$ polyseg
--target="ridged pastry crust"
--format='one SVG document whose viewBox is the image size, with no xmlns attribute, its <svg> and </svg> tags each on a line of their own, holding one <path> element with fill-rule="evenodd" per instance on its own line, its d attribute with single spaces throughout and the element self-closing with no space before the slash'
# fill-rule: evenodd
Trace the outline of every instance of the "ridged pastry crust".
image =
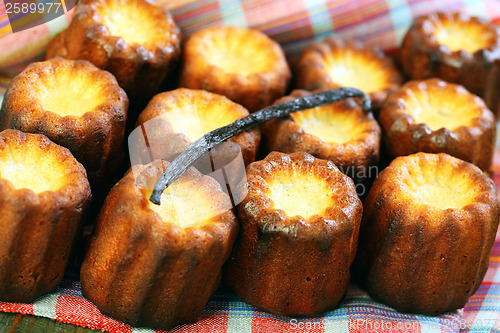
<svg viewBox="0 0 500 333">
<path fill-rule="evenodd" d="M 103 181 L 109 181 L 117 170 L 121 162 L 123 153 L 122 148 L 128 104 L 128 99 L 125 93 L 118 85 L 115 79 L 110 73 L 100 70 L 87 61 L 54 58 L 46 61 L 34 63 L 29 66 L 12 80 L 5 95 L 0 113 L 0 129 L 12 128 L 25 132 L 43 134 L 56 143 L 69 149 L 72 153 L 85 167 L 93 189 L 100 188 Z"/>
<path fill-rule="evenodd" d="M 392 61 L 382 51 L 377 48 L 367 46 L 358 41 L 341 39 L 336 37 L 328 37 L 324 41 L 313 43 L 305 48 L 297 64 L 295 82 L 297 88 L 309 90 L 327 90 L 342 87 L 353 87 L 361 90 L 368 94 L 375 109 L 379 109 L 389 93 L 395 90 L 402 84 L 403 78 Z"/>
<path fill-rule="evenodd" d="M 365 113 L 354 100 L 350 99 L 329 105 L 304 111 L 292 113 L 289 117 L 274 119 L 262 125 L 262 132 L 269 151 L 277 151 L 288 153 L 304 151 L 318 158 L 330 160 L 344 173 L 354 179 L 355 183 L 363 183 L 368 180 L 369 167 L 378 165 L 381 135 L 381 129 L 371 113 Z M 303 90 L 295 90 L 290 95 L 277 100 L 275 104 L 310 95 L 313 93 Z"/>
<path fill-rule="evenodd" d="M 462 13 L 444 13 L 440 12 L 420 17 L 415 20 L 404 38 L 399 54 L 399 60 L 404 71 L 410 78 L 415 80 L 435 77 L 465 86 L 469 91 L 482 97 L 493 112 L 498 113 L 499 101 L 498 87 L 500 83 L 499 61 L 500 57 L 500 28 L 481 19 Z"/>
<path fill-rule="evenodd" d="M 281 46 L 261 32 L 256 30 L 233 27 L 213 27 L 198 31 L 189 37 L 184 46 L 182 58 L 183 62 L 181 70 L 180 83 L 182 87 L 206 90 L 223 95 L 247 108 L 251 113 L 271 104 L 275 100 L 284 95 L 290 80 L 291 74 Z"/>
<path fill-rule="evenodd" d="M 414 155 L 396 158 L 376 179 L 365 202 L 356 263 L 361 268 L 367 291 L 371 296 L 402 312 L 420 313 L 434 315 L 463 307 L 480 285 L 488 266 L 490 252 L 494 242 L 500 215 L 500 210 L 494 182 L 474 165 L 445 154 L 434 154 L 418 153 Z"/>
<path fill-rule="evenodd" d="M 131 99 L 148 99 L 155 94 L 166 76 L 171 70 L 180 52 L 181 33 L 170 13 L 148 0 L 80 0 L 72 20 L 68 28 L 62 32 L 49 44 L 46 55 L 47 59 L 58 56 L 71 59 L 83 59 L 91 62 L 98 67 L 112 73 Z"/>
<path fill-rule="evenodd" d="M 167 160 L 172 160 L 190 144 L 208 132 L 231 123 L 250 114 L 245 108 L 223 96 L 203 90 L 180 88 L 175 90 L 158 94 L 152 99 L 145 109 L 139 116 L 136 127 L 142 126 L 148 137 L 149 142 L 153 142 L 149 148 L 153 150 L 153 156 Z M 232 137 L 228 141 L 239 145 L 245 165 L 254 162 L 260 142 L 260 130 L 255 128 Z M 149 120 L 155 120 L 148 125 Z M 163 121 L 157 121 L 161 117 Z"/>
<path fill-rule="evenodd" d="M 218 286 L 221 278 L 221 267 L 228 257 L 237 232 L 237 222 L 229 199 L 215 180 L 191 168 L 162 194 L 161 206 L 156 206 L 148 200 L 155 182 L 167 166 L 167 162 L 154 162 L 145 166 L 137 166 L 113 187 L 102 208 L 81 269 L 82 293 L 97 306 L 101 312 L 134 326 L 146 326 L 162 329 L 169 329 L 177 325 L 195 321 L 201 313 L 210 297 Z"/>
<path fill-rule="evenodd" d="M 240 231 L 227 267 L 225 278 L 227 283 L 243 301 L 273 313 L 284 315 L 318 315 L 328 309 L 336 307 L 345 293 L 350 277 L 349 268 L 354 258 L 362 212 L 362 205 L 356 193 L 353 181 L 339 171 L 331 161 L 317 159 L 304 152 L 285 154 L 274 152 L 261 161 L 255 162 L 247 167 L 248 194 L 239 207 Z"/>
<path fill-rule="evenodd" d="M 438 153 L 443 152 L 472 163 L 487 171 L 492 162 L 496 132 L 495 117 L 480 98 L 470 93 L 461 86 L 436 79 L 429 79 L 420 81 L 410 81 L 389 97 L 379 116 L 379 121 L 384 133 L 384 141 L 386 149 L 392 157 L 412 154 L 418 152 Z"/>
<path fill-rule="evenodd" d="M 0 133 L 0 299 L 4 301 L 31 302 L 36 298 L 55 289 L 62 279 L 73 247 L 80 234 L 84 217 L 91 198 L 91 193 L 85 170 L 66 148 L 56 145 L 44 136 L 36 134 L 26 134 L 16 130 L 6 130 Z"/>
</svg>

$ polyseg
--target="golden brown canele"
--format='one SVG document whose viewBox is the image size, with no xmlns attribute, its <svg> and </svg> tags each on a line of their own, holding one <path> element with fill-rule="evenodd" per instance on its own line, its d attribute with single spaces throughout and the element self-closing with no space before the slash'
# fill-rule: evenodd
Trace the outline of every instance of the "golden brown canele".
<svg viewBox="0 0 500 333">
<path fill-rule="evenodd" d="M 6 130 L 0 133 L 0 301 L 31 302 L 36 298 L 55 289 L 62 279 L 74 245 L 81 233 L 83 220 L 91 198 L 91 192 L 84 167 L 72 156 L 69 150 L 53 143 L 43 135 L 35 134 L 28 134 L 15 130 Z"/>
<path fill-rule="evenodd" d="M 25 132 L 45 134 L 52 141 L 69 149 L 79 162 L 84 165 L 93 189 L 100 186 L 102 182 L 111 180 L 119 167 L 123 153 L 122 148 L 128 104 L 128 99 L 125 93 L 118 85 L 115 79 L 110 73 L 100 70 L 87 61 L 78 61 L 56 58 L 45 61 L 33 63 L 12 80 L 5 95 L 0 113 L 0 129 L 12 128 Z"/>
<path fill-rule="evenodd" d="M 415 20 L 406 35 L 399 52 L 399 59 L 402 69 L 409 78 L 415 80 L 436 77 L 446 81 L 461 84 L 473 93 L 483 98 L 490 109 L 497 114 L 499 109 L 499 100 L 498 88 L 500 84 L 500 28 L 476 17 L 471 17 L 463 13 L 444 13 L 440 12 L 420 17 Z"/>
<path fill-rule="evenodd" d="M 280 45 L 261 32 L 256 30 L 233 27 L 213 27 L 198 31 L 189 37 L 183 48 L 180 86 L 188 88 L 202 89 L 223 95 L 247 108 L 251 113 L 271 104 L 278 98 L 285 94 L 291 75 L 286 59 Z"/>
<path fill-rule="evenodd" d="M 82 293 L 98 307 L 102 313 L 125 322 L 133 326 L 147 326 L 160 329 L 169 329 L 177 325 L 195 321 L 203 310 L 208 300 L 218 286 L 221 278 L 221 267 L 228 257 L 237 232 L 238 226 L 228 195 L 223 192 L 215 180 L 191 168 L 161 195 L 161 205 L 157 206 L 148 200 L 155 182 L 167 166 L 169 162 L 154 162 L 145 166 L 137 166 L 113 187 L 102 208 L 81 269 Z"/>
<path fill-rule="evenodd" d="M 239 119 L 249 115 L 248 111 L 242 106 L 221 95 L 202 90 L 194 89 L 179 88 L 172 91 L 160 93 L 154 96 L 146 108 L 139 116 L 136 127 L 142 126 L 150 142 L 157 143 L 149 146 L 154 150 L 154 154 L 160 158 L 169 160 L 181 153 L 189 144 L 195 141 L 205 134 L 220 127 L 227 125 Z M 254 161 L 256 156 L 260 141 L 260 129 L 254 128 L 233 137 L 227 141 L 240 145 L 243 159 L 246 165 Z"/>
<path fill-rule="evenodd" d="M 46 55 L 47 59 L 58 56 L 70 59 L 83 59 L 91 62 L 98 67 L 112 73 L 117 79 L 119 84 L 127 93 L 131 99 L 148 99 L 155 94 L 163 81 L 174 65 L 180 53 L 181 32 L 175 23 L 170 13 L 150 1 L 142 0 L 80 0 L 72 20 L 68 28 L 55 37 L 48 47 Z"/>
<path fill-rule="evenodd" d="M 318 158 L 330 160 L 345 174 L 351 177 L 357 183 L 365 183 L 368 179 L 371 172 L 370 167 L 378 167 L 380 149 L 381 129 L 371 113 L 365 113 L 360 106 L 353 99 L 349 99 L 329 105 L 294 113 L 287 117 L 274 119 L 262 125 L 262 132 L 268 151 L 277 151 L 288 153 L 304 151 Z M 303 90 L 295 90 L 290 95 L 277 100 L 275 104 L 310 95 L 313 93 Z"/>
<path fill-rule="evenodd" d="M 331 161 L 317 159 L 304 152 L 285 154 L 273 152 L 263 160 L 255 162 L 247 167 L 248 194 L 239 207 L 240 231 L 227 266 L 225 281 L 243 301 L 272 313 L 283 315 L 317 315 L 338 305 L 346 290 L 350 276 L 349 268 L 354 258 L 362 213 L 362 205 L 356 193 L 353 181 L 339 171 Z"/>
<path fill-rule="evenodd" d="M 493 156 L 496 132 L 495 117 L 480 98 L 470 93 L 462 86 L 435 79 L 429 79 L 420 81 L 410 81 L 389 97 L 379 115 L 379 122 L 383 131 L 383 137 L 386 149 L 391 157 L 413 154 L 417 152 L 438 153 L 443 152 L 472 163 L 487 171 L 491 165 Z"/>
<path fill-rule="evenodd" d="M 396 158 L 376 179 L 365 202 L 356 263 L 362 268 L 366 288 L 370 295 L 399 311 L 435 315 L 463 307 L 480 285 L 488 266 L 490 252 L 494 242 L 500 215 L 500 209 L 493 181 L 474 165 L 446 154 L 417 153 L 413 155 Z"/>
<path fill-rule="evenodd" d="M 403 83 L 403 78 L 391 59 L 378 48 L 366 46 L 362 42 L 353 40 L 345 40 L 335 37 L 328 37 L 324 41 L 311 44 L 304 49 L 297 64 L 295 82 L 297 88 L 309 90 L 327 90 L 342 87 L 350 87 L 357 88 L 368 94 L 375 109 L 379 109 L 389 93 L 397 89 Z"/>
</svg>

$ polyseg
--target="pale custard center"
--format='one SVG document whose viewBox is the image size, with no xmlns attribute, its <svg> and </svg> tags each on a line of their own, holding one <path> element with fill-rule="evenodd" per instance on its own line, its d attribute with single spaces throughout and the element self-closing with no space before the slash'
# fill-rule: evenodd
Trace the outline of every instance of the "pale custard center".
<svg viewBox="0 0 500 333">
<path fill-rule="evenodd" d="M 436 24 L 436 28 L 434 34 L 438 43 L 447 47 L 453 52 L 461 50 L 464 50 L 470 53 L 473 53 L 481 49 L 485 49 L 491 45 L 491 41 L 494 37 L 492 31 L 486 27 L 478 23 L 470 22 L 463 22 L 447 21 L 441 24 Z"/>
<path fill-rule="evenodd" d="M 334 201 L 330 194 L 327 182 L 323 179 L 317 177 L 311 174 L 295 172 L 277 174 L 268 182 L 269 188 L 268 196 L 274 203 L 274 208 L 283 210 L 289 217 L 300 216 L 307 219 L 314 215 L 322 215 L 328 207 L 334 206 Z"/>
<path fill-rule="evenodd" d="M 351 87 L 359 89 L 367 93 L 371 93 L 384 90 L 389 86 L 389 75 L 380 60 L 370 55 L 347 49 L 343 49 L 329 54 L 324 58 L 327 71 L 332 81 L 343 87 Z"/>
<path fill-rule="evenodd" d="M 410 191 L 406 194 L 411 196 L 414 201 L 432 206 L 439 209 L 445 209 L 452 208 L 459 209 L 474 201 L 476 191 L 469 179 L 452 169 L 445 167 L 438 169 L 437 165 L 432 164 L 430 165 L 421 167 L 411 171 L 410 176 L 405 181 Z"/>
<path fill-rule="evenodd" d="M 425 90 L 409 91 L 405 107 L 406 112 L 412 116 L 416 124 L 426 124 L 430 130 L 434 131 L 442 128 L 446 128 L 451 131 L 463 126 L 470 126 L 478 116 L 478 111 L 472 95 L 464 93 L 455 94 L 453 89 L 448 91 L 438 87 L 437 89 L 429 88 Z"/>
<path fill-rule="evenodd" d="M 38 92 L 38 100 L 44 110 L 53 112 L 61 116 L 72 116 L 79 117 L 86 113 L 94 110 L 98 105 L 102 104 L 105 99 L 102 92 L 102 86 L 95 84 L 87 74 L 73 70 L 68 70 L 60 69 L 52 76 L 44 78 L 41 86 Z"/>
<path fill-rule="evenodd" d="M 162 25 L 153 17 L 149 11 L 157 9 L 146 3 L 140 3 L 137 1 L 123 2 L 125 1 L 112 1 L 100 11 L 104 25 L 108 28 L 110 35 L 123 38 L 127 44 L 136 44 L 141 45 L 147 49 L 153 51 L 153 45 L 156 40 L 166 39 L 166 34 L 162 34 Z"/>
<path fill-rule="evenodd" d="M 184 228 L 196 225 L 202 225 L 209 222 L 214 217 L 224 212 L 225 209 L 212 203 L 214 199 L 195 185 L 190 181 L 177 181 L 171 185 L 162 193 L 160 206 L 148 201 L 149 208 L 158 214 L 165 223 L 172 223 Z"/>
<path fill-rule="evenodd" d="M 192 143 L 205 134 L 213 130 L 231 123 L 238 119 L 238 115 L 234 114 L 226 107 L 222 104 L 217 103 L 213 103 L 209 106 L 204 106 L 210 108 L 207 110 L 201 105 L 199 106 L 195 104 L 176 107 L 163 114 L 163 116 L 170 124 L 174 133 L 184 133 Z"/>
<path fill-rule="evenodd" d="M 30 189 L 37 194 L 46 191 L 56 191 L 67 184 L 67 174 L 64 166 L 53 153 L 39 150 L 34 148 L 29 149 L 13 147 L 9 147 L 8 149 L 0 154 L 0 177 L 9 181 L 17 189 Z"/>
<path fill-rule="evenodd" d="M 205 41 L 205 54 L 203 55 L 208 62 L 217 67 L 221 68 L 224 72 L 236 74 L 249 75 L 255 73 L 260 73 L 268 71 L 271 62 L 274 61 L 274 55 L 267 50 L 268 45 L 267 41 L 263 41 L 261 37 L 258 38 L 243 31 L 235 30 L 231 30 L 234 34 L 231 35 L 222 33 L 211 38 Z"/>
<path fill-rule="evenodd" d="M 345 110 L 337 110 L 334 105 L 327 106 L 310 109 L 300 112 L 295 113 L 291 115 L 294 121 L 307 133 L 315 136 L 324 142 L 342 144 L 361 138 L 366 126 L 360 121 L 359 116 L 352 112 L 345 112 Z"/>
</svg>

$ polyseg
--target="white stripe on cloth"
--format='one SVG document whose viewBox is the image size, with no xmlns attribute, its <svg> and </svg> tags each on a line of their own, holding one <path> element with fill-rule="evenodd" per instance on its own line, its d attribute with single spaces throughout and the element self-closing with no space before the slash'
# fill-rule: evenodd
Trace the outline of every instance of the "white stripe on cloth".
<svg viewBox="0 0 500 333">
<path fill-rule="evenodd" d="M 148 328 L 132 328 L 132 333 L 154 333 L 155 331 L 154 329 Z"/>
<path fill-rule="evenodd" d="M 241 5 L 241 1 L 231 1 L 227 2 L 226 1 L 222 2 L 219 2 L 220 10 L 224 24 L 228 26 L 245 27 L 249 27 L 246 20 L 245 13 Z"/>
<path fill-rule="evenodd" d="M 227 314 L 228 314 L 227 333 L 252 333 L 252 322 L 253 314 L 252 316 L 253 309 L 251 306 L 240 301 L 232 301 L 227 304 L 229 304 Z"/>
<path fill-rule="evenodd" d="M 308 14 L 311 19 L 311 24 L 315 38 L 313 38 L 317 41 L 324 39 L 326 35 L 331 34 L 333 30 L 332 19 L 331 21 L 327 5 L 325 0 L 309 0 L 304 2 L 304 4 L 308 10 Z"/>
<path fill-rule="evenodd" d="M 333 320 L 333 318 L 325 317 L 324 320 L 324 329 L 325 333 L 349 333 L 349 329 L 348 324 L 349 321 L 346 314 L 346 318 L 340 318 L 337 320 Z"/>
<path fill-rule="evenodd" d="M 68 26 L 68 21 L 65 16 L 66 15 L 62 15 L 50 21 L 46 22 L 46 25 L 50 32 L 51 36 L 54 36 Z"/>
<path fill-rule="evenodd" d="M 484 18 L 488 20 L 491 20 L 491 15 L 486 8 L 485 4 L 481 1 L 473 0 L 465 0 L 463 2 L 466 8 L 465 12 L 469 14 L 469 15 L 476 16 Z"/>
<path fill-rule="evenodd" d="M 58 292 L 51 293 L 38 298 L 34 301 L 33 306 L 33 314 L 37 316 L 45 317 L 53 319 L 56 319 L 57 315 L 56 314 L 56 306 L 57 302 L 60 292 L 56 291 Z"/>
<path fill-rule="evenodd" d="M 412 14 L 407 2 L 399 0 L 388 0 L 387 4 L 389 8 L 389 14 L 392 20 L 396 35 L 397 45 L 400 45 L 407 31 L 409 22 L 412 22 Z"/>
</svg>

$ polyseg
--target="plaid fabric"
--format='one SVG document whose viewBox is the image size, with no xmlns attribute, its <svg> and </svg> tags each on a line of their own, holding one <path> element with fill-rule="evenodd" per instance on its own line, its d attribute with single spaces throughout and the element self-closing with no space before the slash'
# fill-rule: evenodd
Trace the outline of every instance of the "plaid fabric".
<svg viewBox="0 0 500 333">
<path fill-rule="evenodd" d="M 321 39 L 333 32 L 345 37 L 362 38 L 366 43 L 377 45 L 389 51 L 398 46 L 413 17 L 438 10 L 461 10 L 500 23 L 500 2 L 496 0 L 442 0 L 438 1 L 420 0 L 365 0 L 361 1 L 345 0 L 289 0 L 285 1 L 269 0 L 234 1 L 230 0 L 157 0 L 165 7 L 172 11 L 185 36 L 205 27 L 216 25 L 248 26 L 259 29 L 281 43 L 292 61 L 304 46 L 314 40 Z M 470 298 L 466 308 L 437 317 L 398 313 L 384 305 L 373 300 L 362 290 L 355 285 L 351 285 L 339 308 L 316 318 L 294 318 L 271 315 L 242 302 L 230 291 L 222 286 L 211 299 L 201 317 L 196 323 L 177 327 L 172 332 L 381 332 L 480 332 L 500 331 L 500 236 L 493 249 L 488 270 L 480 289 Z M 101 314 L 97 308 L 82 296 L 74 267 L 68 273 L 56 292 L 43 296 L 31 304 L 0 302 L 0 311 L 39 315 L 64 322 L 111 332 L 155 332 L 147 328 L 134 328 Z M 72 12 L 40 26 L 14 34 L 5 12 L 4 2 L 0 0 L 0 74 L 0 101 L 11 76 L 23 69 L 27 63 L 40 59 L 47 42 L 68 24 Z M 495 156 L 494 176 L 496 184 L 500 186 L 500 148 Z"/>
</svg>

